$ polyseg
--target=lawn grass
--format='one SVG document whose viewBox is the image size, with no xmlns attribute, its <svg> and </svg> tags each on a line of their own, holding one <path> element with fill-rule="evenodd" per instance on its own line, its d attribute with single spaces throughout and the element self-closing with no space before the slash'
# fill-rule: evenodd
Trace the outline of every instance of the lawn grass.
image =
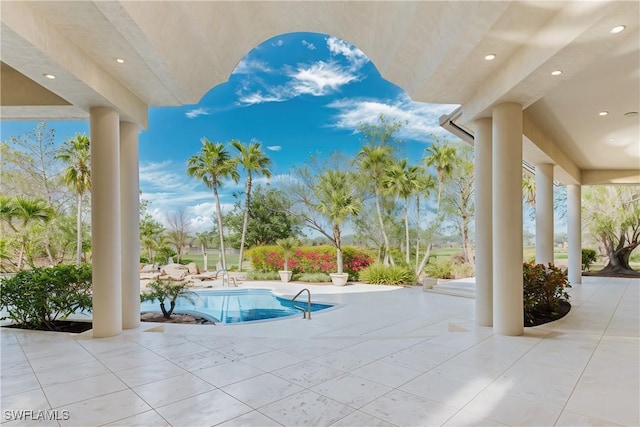
<svg viewBox="0 0 640 427">
<path fill-rule="evenodd" d="M 199 252 L 195 253 L 188 253 L 183 256 L 183 261 L 195 262 L 202 271 L 204 267 L 203 255 Z M 227 254 L 225 258 L 226 258 L 227 269 L 238 266 L 239 258 L 239 254 Z M 208 254 L 208 267 L 209 271 L 215 271 L 216 265 L 219 261 L 218 254 Z M 251 270 L 251 264 L 249 259 L 245 259 L 243 266 L 243 270 L 247 271 Z"/>
</svg>

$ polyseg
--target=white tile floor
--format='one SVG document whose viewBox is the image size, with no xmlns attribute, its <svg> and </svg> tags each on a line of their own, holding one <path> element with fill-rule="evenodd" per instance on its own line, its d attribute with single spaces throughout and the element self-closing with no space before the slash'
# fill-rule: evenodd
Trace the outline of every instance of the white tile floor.
<svg viewBox="0 0 640 427">
<path fill-rule="evenodd" d="M 585 283 L 571 289 L 573 308 L 567 317 L 551 324 L 527 329 L 523 337 L 497 337 L 490 328 L 474 326 L 474 300 L 422 292 L 420 288 L 310 286 L 315 300 L 342 304 L 338 308 L 316 313 L 310 321 L 298 318 L 227 326 L 166 325 L 164 332 L 145 332 L 152 324 L 105 339 L 2 328 L 1 333 L 1 389 L 2 425 L 75 426 L 111 425 L 126 426 L 328 426 L 501 426 L 505 425 L 560 426 L 640 426 L 640 280 L 583 278 Z M 68 411 L 69 419 L 56 421 L 19 421 L 10 419 L 19 410 L 49 410 Z M 302 287 L 294 284 L 268 284 L 290 295 Z"/>
</svg>

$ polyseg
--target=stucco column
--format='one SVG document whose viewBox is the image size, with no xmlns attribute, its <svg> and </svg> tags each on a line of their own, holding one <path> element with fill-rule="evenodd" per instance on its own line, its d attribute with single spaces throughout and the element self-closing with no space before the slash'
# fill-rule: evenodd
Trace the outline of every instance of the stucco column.
<svg viewBox="0 0 640 427">
<path fill-rule="evenodd" d="M 140 276 L 139 261 L 140 253 L 139 230 L 139 166 L 138 143 L 138 125 L 126 122 L 120 122 L 120 190 L 121 212 L 121 237 L 122 249 L 121 253 L 122 271 L 122 320 L 123 328 L 128 329 L 137 328 L 140 324 Z"/>
<path fill-rule="evenodd" d="M 538 164 L 535 171 L 536 189 L 536 254 L 535 258 L 537 263 L 546 265 L 554 261 L 553 245 L 554 243 L 554 226 L 553 203 L 553 164 Z"/>
<path fill-rule="evenodd" d="M 111 108 L 99 107 L 90 109 L 91 159 L 92 195 L 91 217 L 92 227 L 93 316 L 93 336 L 97 338 L 117 335 L 122 331 L 121 278 L 120 182 L 119 171 L 119 114 Z"/>
<path fill-rule="evenodd" d="M 514 336 L 523 334 L 523 242 L 522 197 L 522 152 L 523 118 L 521 105 L 516 103 L 503 103 L 493 108 L 493 154 L 492 158 L 493 182 L 493 246 L 494 314 L 493 323 L 495 333 L 502 335 Z"/>
<path fill-rule="evenodd" d="M 581 222 L 581 185 L 567 185 L 567 221 L 568 243 L 568 279 L 571 284 L 582 284 L 582 261 Z"/>
<path fill-rule="evenodd" d="M 475 165 L 474 169 L 475 179 L 475 242 L 476 308 L 476 323 L 481 326 L 493 326 L 493 261 L 492 194 L 492 119 L 478 119 L 473 123 L 474 135 Z"/>
</svg>

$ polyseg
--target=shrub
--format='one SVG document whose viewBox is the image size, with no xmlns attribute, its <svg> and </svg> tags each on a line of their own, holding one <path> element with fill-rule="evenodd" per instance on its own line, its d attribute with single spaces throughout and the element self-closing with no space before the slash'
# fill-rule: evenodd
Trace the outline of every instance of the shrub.
<svg viewBox="0 0 640 427">
<path fill-rule="evenodd" d="M 173 282 L 166 280 L 162 280 L 158 279 L 147 284 L 149 290 L 144 292 L 140 295 L 141 302 L 150 301 L 158 301 L 164 317 L 168 319 L 171 317 L 175 308 L 177 298 L 182 297 L 186 298 L 192 302 L 194 301 L 193 292 L 188 291 L 188 286 L 187 282 Z M 166 310 L 165 301 L 168 300 L 170 304 L 170 309 Z"/>
<path fill-rule="evenodd" d="M 379 263 L 375 263 L 370 265 L 366 268 L 360 271 L 360 280 L 367 284 L 386 285 L 400 285 L 414 284 L 417 280 L 414 271 L 409 267 L 385 265 Z"/>
<path fill-rule="evenodd" d="M 325 245 L 321 246 L 299 248 L 292 253 L 288 261 L 288 269 L 296 273 L 323 273 L 328 274 L 337 271 L 336 260 L 336 247 Z M 259 246 L 251 249 L 248 254 L 251 260 L 252 265 L 255 270 L 266 272 L 277 272 L 284 268 L 283 250 L 277 246 Z M 343 247 L 343 271 L 349 275 L 352 280 L 357 280 L 359 271 L 366 267 L 373 261 L 368 253 L 354 247 Z"/>
<path fill-rule="evenodd" d="M 320 283 L 326 282 L 330 282 L 331 280 L 330 276 L 326 274 L 322 273 L 302 273 L 295 276 L 295 281 L 307 282 L 311 282 L 311 283 L 315 282 Z"/>
<path fill-rule="evenodd" d="M 595 250 L 587 248 L 583 248 L 581 252 L 582 254 L 582 270 L 585 271 L 589 271 L 592 264 L 597 261 L 597 254 Z"/>
<path fill-rule="evenodd" d="M 462 264 L 454 264 L 452 270 L 452 274 L 454 279 L 458 279 L 462 278 L 473 277 L 475 274 L 475 269 L 474 264 L 464 263 Z"/>
<path fill-rule="evenodd" d="M 21 326 L 29 329 L 44 328 L 57 331 L 56 320 L 63 320 L 80 309 L 90 311 L 92 307 L 91 291 L 92 281 L 92 274 L 90 265 L 84 264 L 80 266 L 70 265 L 61 265 L 53 267 L 43 267 L 18 272 L 15 276 L 0 280 L 0 307 L 8 313 L 0 319 L 11 319 Z"/>
<path fill-rule="evenodd" d="M 246 273 L 246 276 L 247 280 L 280 280 L 280 275 L 276 272 L 268 272 L 253 270 L 255 271 L 250 271 Z"/>
<path fill-rule="evenodd" d="M 455 265 L 450 260 L 444 259 L 438 259 L 433 262 L 426 265 L 425 268 L 425 273 L 429 276 L 434 278 L 449 279 L 453 279 L 454 277 L 453 270 Z"/>
<path fill-rule="evenodd" d="M 149 259 L 145 257 L 141 256 L 140 255 L 139 262 L 142 264 L 149 264 Z"/>
<path fill-rule="evenodd" d="M 542 264 L 535 264 L 531 262 L 523 264 L 523 298 L 525 319 L 532 320 L 535 314 L 540 312 L 552 314 L 556 312 L 561 303 L 568 303 L 569 296 L 565 289 L 572 287 L 569 283 L 567 273 L 550 263 L 546 266 Z"/>
</svg>

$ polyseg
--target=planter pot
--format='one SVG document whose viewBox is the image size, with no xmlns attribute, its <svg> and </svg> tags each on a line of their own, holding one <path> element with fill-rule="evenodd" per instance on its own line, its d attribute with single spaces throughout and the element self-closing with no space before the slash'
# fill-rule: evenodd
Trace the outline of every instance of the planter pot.
<svg viewBox="0 0 640 427">
<path fill-rule="evenodd" d="M 424 290 L 432 289 L 433 287 L 437 285 L 437 278 L 427 277 L 423 277 L 421 280 L 422 285 Z"/>
<path fill-rule="evenodd" d="M 348 273 L 341 273 L 343 274 L 335 273 L 330 273 L 331 280 L 334 286 L 345 286 L 348 280 Z"/>
<path fill-rule="evenodd" d="M 281 281 L 286 283 L 291 281 L 292 275 L 292 271 L 279 271 L 279 276 L 280 274 Z"/>
</svg>

